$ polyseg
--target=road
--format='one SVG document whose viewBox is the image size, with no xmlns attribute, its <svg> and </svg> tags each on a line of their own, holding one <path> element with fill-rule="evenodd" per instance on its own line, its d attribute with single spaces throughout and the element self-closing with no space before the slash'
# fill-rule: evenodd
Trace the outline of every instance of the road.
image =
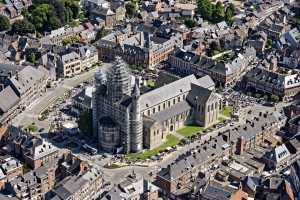
<svg viewBox="0 0 300 200">
<path fill-rule="evenodd" d="M 46 109 L 54 102 L 59 98 L 64 96 L 65 93 L 69 91 L 73 88 L 82 83 L 89 80 L 94 76 L 96 69 L 91 69 L 90 71 L 86 72 L 83 73 L 72 78 L 66 79 L 63 81 L 58 83 L 58 85 L 56 88 L 47 90 L 47 91 L 43 96 L 39 98 L 28 107 L 27 107 L 25 111 L 20 114 L 12 121 L 13 125 L 18 127 L 21 126 L 27 126 L 33 122 L 34 122 L 39 126 L 45 128 L 49 128 L 49 125 L 47 121 L 39 121 L 38 118 L 39 114 Z M 107 69 L 111 64 L 109 64 L 105 63 L 101 68 Z"/>
</svg>

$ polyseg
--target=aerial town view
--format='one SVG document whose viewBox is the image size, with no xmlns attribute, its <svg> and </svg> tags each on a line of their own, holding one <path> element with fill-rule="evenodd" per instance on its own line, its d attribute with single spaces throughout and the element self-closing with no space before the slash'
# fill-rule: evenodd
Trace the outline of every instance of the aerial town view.
<svg viewBox="0 0 300 200">
<path fill-rule="evenodd" d="M 300 200 L 300 0 L 0 0 L 0 200 Z"/>
</svg>

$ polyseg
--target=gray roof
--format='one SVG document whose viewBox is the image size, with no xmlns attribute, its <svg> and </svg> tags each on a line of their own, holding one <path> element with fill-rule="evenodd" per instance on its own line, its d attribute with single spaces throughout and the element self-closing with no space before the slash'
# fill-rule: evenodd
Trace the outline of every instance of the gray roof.
<svg viewBox="0 0 300 200">
<path fill-rule="evenodd" d="M 16 89 L 19 93 L 20 95 L 24 94 L 27 90 L 35 84 L 39 84 L 37 83 L 41 81 L 40 80 L 44 78 L 50 75 L 48 75 L 48 71 L 44 68 L 43 67 L 35 68 L 31 66 L 27 66 L 16 75 L 10 79 L 10 80 L 12 84 Z"/>
<path fill-rule="evenodd" d="M 74 60 L 74 59 L 78 59 L 80 58 L 79 54 L 78 54 L 75 52 L 69 52 L 71 53 L 67 53 L 61 56 L 61 59 L 64 64 L 68 63 Z"/>
<path fill-rule="evenodd" d="M 11 87 L 10 85 L 0 92 L 0 110 L 5 113 L 6 112 L 14 106 L 20 101 L 20 98 L 19 98 Z"/>
<path fill-rule="evenodd" d="M 165 110 L 159 112 L 151 116 L 152 119 L 156 121 L 162 122 L 175 116 L 191 109 L 191 107 L 187 101 L 182 101 Z"/>
<path fill-rule="evenodd" d="M 25 67 L 20 65 L 6 64 L 2 63 L 1 65 L 0 63 L 0 76 L 9 76 L 9 74 L 10 72 L 12 77 L 13 76 L 18 72 L 25 68 Z"/>
<path fill-rule="evenodd" d="M 214 82 L 211 78 L 211 77 L 207 75 L 205 76 L 204 76 L 198 79 L 197 84 L 198 85 L 204 88 L 210 89 L 215 87 L 215 83 Z"/>
<path fill-rule="evenodd" d="M 253 191 L 256 191 L 256 189 L 261 183 L 262 179 L 259 177 L 252 176 L 254 177 L 247 176 L 245 179 L 245 183 L 249 188 L 250 189 Z"/>
<path fill-rule="evenodd" d="M 95 167 L 91 167 L 90 169 L 83 174 L 81 174 L 78 176 L 72 176 L 66 179 L 65 179 L 53 190 L 56 195 L 62 199 L 67 199 L 72 196 L 79 191 L 80 191 L 80 189 L 84 187 L 91 182 L 95 181 L 95 179 L 102 175 L 99 169 Z"/>
<path fill-rule="evenodd" d="M 200 102 L 206 102 L 210 99 L 218 99 L 220 98 L 218 94 L 217 94 L 212 91 L 195 84 L 192 84 L 191 87 L 192 88 L 190 92 L 187 97 L 190 103 L 191 103 L 196 99 Z"/>
<path fill-rule="evenodd" d="M 140 99 L 141 105 L 141 109 L 142 111 L 146 109 L 168 100 L 172 98 L 188 92 L 191 90 L 191 83 L 197 81 L 196 77 L 193 75 L 191 75 L 184 78 L 178 80 L 169 84 L 156 89 L 142 95 L 141 95 Z"/>
<path fill-rule="evenodd" d="M 223 187 L 218 187 L 214 185 L 208 185 L 208 186 L 205 190 L 201 195 L 204 199 L 215 200 L 221 200 L 231 199 L 232 193 L 233 192 L 225 190 Z"/>
</svg>

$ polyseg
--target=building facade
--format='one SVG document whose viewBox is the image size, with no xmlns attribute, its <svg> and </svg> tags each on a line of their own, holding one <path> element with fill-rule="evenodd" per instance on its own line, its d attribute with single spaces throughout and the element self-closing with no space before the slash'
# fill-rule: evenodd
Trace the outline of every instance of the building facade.
<svg viewBox="0 0 300 200">
<path fill-rule="evenodd" d="M 170 65 L 174 68 L 177 73 L 188 75 L 191 74 L 205 74 L 210 76 L 218 86 L 219 85 L 223 87 L 231 86 L 237 83 L 245 73 L 251 69 L 251 64 L 255 61 L 256 57 L 256 50 L 251 47 L 247 47 L 235 56 L 232 52 L 228 53 L 229 57 L 234 57 L 228 60 L 224 59 L 219 61 L 205 56 L 200 56 L 192 52 L 178 49 L 170 56 L 169 61 Z"/>
<path fill-rule="evenodd" d="M 98 46 L 99 58 L 107 60 L 111 60 L 115 56 L 121 56 L 127 63 L 133 65 L 137 65 L 152 68 L 156 65 L 164 61 L 167 61 L 170 55 L 175 48 L 183 46 L 183 42 L 181 34 L 177 33 L 167 38 L 159 37 L 156 36 L 147 32 L 138 32 L 131 35 L 124 34 L 120 34 L 112 36 L 105 37 L 98 41 L 97 48 Z"/>
<path fill-rule="evenodd" d="M 263 67 L 256 67 L 247 73 L 244 78 L 244 87 L 247 89 L 253 89 L 256 91 L 260 91 L 264 93 L 272 95 L 276 95 L 281 98 L 285 101 L 289 101 L 294 100 L 294 98 L 298 96 L 300 91 L 300 78 L 298 73 L 288 74 L 283 74 L 273 71 L 270 70 Z"/>
</svg>

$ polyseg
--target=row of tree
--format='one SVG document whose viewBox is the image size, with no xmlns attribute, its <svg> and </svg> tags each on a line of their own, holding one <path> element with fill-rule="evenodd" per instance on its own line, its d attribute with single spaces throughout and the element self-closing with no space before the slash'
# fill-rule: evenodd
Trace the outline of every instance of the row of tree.
<svg viewBox="0 0 300 200">
<path fill-rule="evenodd" d="M 204 19 L 214 23 L 218 23 L 222 21 L 227 21 L 225 22 L 231 23 L 235 12 L 235 6 L 231 3 L 225 8 L 223 4 L 220 2 L 219 1 L 215 4 L 214 4 L 209 0 L 198 0 L 198 11 Z"/>
<path fill-rule="evenodd" d="M 26 10 L 23 10 L 23 14 L 24 18 L 23 20 L 18 20 L 10 26 L 9 20 L 6 16 L 0 15 L 0 31 L 9 30 L 11 27 L 13 32 L 23 35 L 29 33 L 33 33 L 36 31 L 42 33 L 45 31 L 50 31 L 58 28 L 66 24 L 72 23 L 76 19 L 78 19 L 80 13 L 80 9 L 78 0 L 34 0 L 33 5 Z"/>
</svg>

